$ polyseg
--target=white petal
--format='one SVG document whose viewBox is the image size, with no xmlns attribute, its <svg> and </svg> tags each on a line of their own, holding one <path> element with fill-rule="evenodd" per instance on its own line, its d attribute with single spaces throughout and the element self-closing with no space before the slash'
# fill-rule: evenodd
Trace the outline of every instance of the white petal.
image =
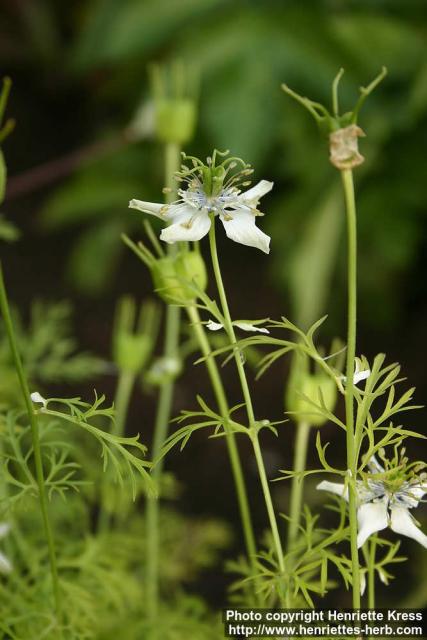
<svg viewBox="0 0 427 640">
<path fill-rule="evenodd" d="M 357 541 L 358 548 L 360 548 L 372 534 L 385 528 L 388 526 L 387 507 L 386 501 L 379 501 L 381 502 L 367 503 L 363 504 L 357 509 L 358 527 L 359 531 Z"/>
<path fill-rule="evenodd" d="M 416 524 L 415 521 L 407 509 L 403 507 L 391 507 L 391 521 L 390 526 L 392 530 L 399 534 L 404 535 L 413 539 L 420 543 L 423 547 L 427 548 L 427 537 Z"/>
<path fill-rule="evenodd" d="M 32 402 L 38 404 L 42 404 L 44 409 L 47 405 L 47 400 L 38 392 L 33 392 L 30 397 L 31 397 Z"/>
<path fill-rule="evenodd" d="M 207 212 L 203 210 L 195 213 L 193 209 L 190 213 L 187 208 L 185 212 L 171 213 L 170 216 L 175 222 L 161 231 L 160 239 L 170 244 L 180 241 L 197 241 L 204 237 L 209 231 L 211 224 L 211 220 Z"/>
<path fill-rule="evenodd" d="M 420 501 L 427 492 L 427 485 L 419 483 L 420 484 L 415 484 L 409 487 L 406 491 L 410 498 L 412 498 L 418 502 Z"/>
<path fill-rule="evenodd" d="M 6 536 L 9 533 L 10 529 L 10 524 L 8 523 L 0 523 L 0 538 L 2 538 Z"/>
<path fill-rule="evenodd" d="M 221 216 L 221 220 L 228 238 L 234 241 L 248 246 L 257 248 L 267 254 L 269 253 L 269 249 L 270 237 L 255 226 L 256 216 L 250 211 L 242 207 L 229 213 L 231 219 L 226 219 Z"/>
<path fill-rule="evenodd" d="M 337 495 L 343 498 L 347 501 L 348 499 L 348 489 L 342 484 L 338 483 L 334 483 L 327 481 L 323 481 L 318 484 L 316 488 L 320 490 L 328 491 Z"/>
<path fill-rule="evenodd" d="M 353 381 L 354 385 L 356 385 L 360 382 L 365 380 L 370 376 L 371 372 L 369 369 L 363 371 L 357 372 L 354 374 Z"/>
<path fill-rule="evenodd" d="M 268 334 L 270 333 L 268 329 L 254 325 L 250 323 L 240 322 L 233 322 L 233 326 L 234 325 L 244 331 L 251 332 L 258 332 Z"/>
<path fill-rule="evenodd" d="M 11 572 L 12 570 L 12 564 L 4 554 L 0 552 L 0 573 L 4 573 L 6 574 Z"/>
<path fill-rule="evenodd" d="M 164 218 L 164 216 L 161 212 L 162 209 L 165 210 L 165 204 L 148 202 L 135 199 L 132 199 L 129 203 L 129 207 L 155 216 L 160 218 Z"/>
<path fill-rule="evenodd" d="M 224 328 L 222 323 L 218 323 L 213 321 L 214 320 L 209 320 L 206 324 L 206 328 L 209 330 L 213 331 L 217 331 Z"/>
<path fill-rule="evenodd" d="M 373 455 L 370 459 L 367 465 L 369 469 L 369 471 L 373 474 L 377 474 L 385 472 L 383 467 L 379 462 L 375 455 Z"/>
<path fill-rule="evenodd" d="M 388 585 L 388 580 L 386 575 L 383 571 L 382 569 L 378 569 L 378 572 L 380 580 L 383 584 Z"/>
<path fill-rule="evenodd" d="M 269 334 L 270 333 L 268 329 L 254 325 L 254 324 L 239 321 L 235 321 L 231 323 L 240 329 L 244 331 L 251 332 L 257 332 Z M 212 331 L 217 331 L 224 328 L 223 324 L 212 321 L 214 320 L 209 320 L 206 324 L 206 328 Z"/>
<path fill-rule="evenodd" d="M 238 199 L 242 203 L 248 206 L 252 207 L 256 207 L 261 197 L 262 197 L 272 189 L 274 183 L 266 180 L 261 180 L 257 185 L 239 195 Z"/>
</svg>

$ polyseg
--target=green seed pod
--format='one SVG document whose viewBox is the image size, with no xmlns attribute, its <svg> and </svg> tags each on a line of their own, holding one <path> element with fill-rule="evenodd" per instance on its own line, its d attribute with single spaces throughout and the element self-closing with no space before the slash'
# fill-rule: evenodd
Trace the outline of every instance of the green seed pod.
<svg viewBox="0 0 427 640">
<path fill-rule="evenodd" d="M 114 353 L 114 359 L 119 369 L 132 372 L 136 374 L 144 367 L 147 362 L 152 351 L 152 341 L 150 337 L 146 335 L 126 334 L 120 334 L 116 337 Z"/>
<path fill-rule="evenodd" d="M 159 319 L 157 304 L 149 300 L 142 303 L 138 316 L 136 302 L 130 297 L 125 296 L 118 302 L 113 337 L 113 359 L 119 370 L 128 372 L 135 375 L 145 368 L 151 356 L 156 342 Z"/>
<path fill-rule="evenodd" d="M 154 286 L 159 296 L 167 303 L 188 302 L 194 300 L 198 295 L 191 284 L 204 291 L 207 285 L 207 277 L 205 265 L 202 256 L 196 251 L 181 252 L 176 256 L 169 256 L 156 260 L 153 264 L 151 268 Z"/>
<path fill-rule="evenodd" d="M 196 122 L 196 107 L 193 100 L 184 98 L 182 99 L 167 99 L 156 101 L 155 110 L 155 126 L 156 134 L 159 140 L 165 143 L 172 143 L 180 145 L 185 145 L 193 138 Z"/>
<path fill-rule="evenodd" d="M 296 412 L 295 419 L 299 418 L 298 413 L 302 419 L 314 426 L 320 427 L 327 422 L 327 418 L 321 414 L 310 402 L 320 405 L 322 400 L 329 411 L 333 411 L 337 400 L 337 386 L 334 380 L 321 370 L 314 373 L 310 373 L 308 359 L 304 356 L 296 355 L 292 364 L 291 374 L 288 383 L 286 391 L 286 406 L 288 411 L 292 412 Z"/>
</svg>

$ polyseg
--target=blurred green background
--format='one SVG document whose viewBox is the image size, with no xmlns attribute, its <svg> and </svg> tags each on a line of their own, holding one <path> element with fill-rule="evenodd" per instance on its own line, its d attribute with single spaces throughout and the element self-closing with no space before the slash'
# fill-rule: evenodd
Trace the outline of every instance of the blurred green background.
<svg viewBox="0 0 427 640">
<path fill-rule="evenodd" d="M 424 372 L 427 316 L 427 159 L 427 14 L 425 0 L 262 0 L 89 0 L 67 3 L 51 0 L 4 2 L 0 9 L 0 70 L 14 81 L 8 113 L 16 118 L 16 129 L 3 146 L 10 178 L 2 213 L 21 230 L 20 240 L 0 246 L 12 299 L 27 313 L 32 298 L 71 299 L 77 311 L 76 329 L 82 346 L 109 358 L 112 318 L 116 297 L 123 292 L 143 297 L 151 291 L 150 276 L 119 240 L 123 230 L 137 238 L 142 218 L 127 209 L 128 199 L 159 200 L 163 183 L 162 149 L 150 133 L 148 64 L 179 58 L 196 66 L 200 75 L 200 97 L 197 133 L 187 152 L 204 157 L 215 147 L 230 150 L 255 166 L 255 178 L 275 181 L 274 191 L 262 201 L 266 215 L 259 225 L 273 237 L 270 257 L 220 237 L 220 247 L 234 316 L 254 318 L 283 314 L 305 325 L 327 311 L 330 316 L 322 338 L 345 334 L 345 246 L 343 209 L 338 175 L 327 159 L 327 148 L 309 115 L 280 91 L 282 81 L 316 100 L 330 104 L 330 83 L 341 66 L 346 72 L 340 88 L 343 109 L 352 107 L 360 84 L 368 84 L 385 64 L 390 74 L 364 107 L 360 123 L 367 135 L 360 146 L 367 162 L 356 172 L 359 225 L 359 350 L 369 356 L 385 350 L 391 360 L 399 360 L 418 389 L 416 400 L 422 404 L 427 388 Z M 236 518 L 227 473 L 219 478 L 214 460 L 222 467 L 225 454 L 221 443 L 207 443 L 203 437 L 171 463 L 186 485 L 182 509 Z M 281 418 L 284 378 L 280 365 L 275 375 L 258 383 L 259 413 L 275 420 Z M 265 439 L 270 473 L 290 465 L 292 425 L 285 425 L 282 440 Z M 209 396 L 205 381 L 191 370 L 179 381 L 175 412 L 192 406 L 197 390 Z M 156 399 L 136 400 L 132 415 L 137 429 L 142 407 L 152 416 Z M 106 376 L 96 386 L 113 394 L 114 380 Z M 411 413 L 409 426 L 423 429 L 425 417 Z M 286 502 L 286 487 L 277 484 L 278 499 Z M 233 394 L 232 371 L 223 372 Z M 262 527 L 264 518 L 261 501 L 257 521 Z M 326 437 L 335 438 L 334 428 L 325 427 Z M 254 497 L 259 492 L 253 475 Z M 200 471 L 196 491 L 192 483 Z"/>
</svg>

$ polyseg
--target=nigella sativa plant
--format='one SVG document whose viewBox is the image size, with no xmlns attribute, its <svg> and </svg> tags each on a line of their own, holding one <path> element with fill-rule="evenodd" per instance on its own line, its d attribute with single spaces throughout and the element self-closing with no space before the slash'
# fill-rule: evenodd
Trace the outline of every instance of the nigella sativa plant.
<svg viewBox="0 0 427 640">
<path fill-rule="evenodd" d="M 236 242 L 259 249 L 265 253 L 269 253 L 270 237 L 256 226 L 256 219 L 264 214 L 258 210 L 259 200 L 272 189 L 274 183 L 263 180 L 244 192 L 240 189 L 250 185 L 249 177 L 253 172 L 250 166 L 238 158 L 228 157 L 229 151 L 222 153 L 214 149 L 212 156 L 207 159 L 206 164 L 197 158 L 183 154 L 184 160 L 190 162 L 193 166 L 182 165 L 181 171 L 176 174 L 178 181 L 187 187 L 178 189 L 179 199 L 171 204 L 152 203 L 134 199 L 130 200 L 129 207 L 151 214 L 170 224 L 161 231 L 160 239 L 170 244 L 181 241 L 197 241 L 207 235 L 215 216 L 220 218 L 228 238 Z M 225 158 L 218 163 L 218 156 Z"/>
</svg>

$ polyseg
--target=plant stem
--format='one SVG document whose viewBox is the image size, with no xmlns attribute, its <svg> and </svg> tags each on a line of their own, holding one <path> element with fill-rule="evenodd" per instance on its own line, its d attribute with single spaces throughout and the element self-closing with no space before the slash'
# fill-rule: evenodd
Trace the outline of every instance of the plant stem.
<svg viewBox="0 0 427 640">
<path fill-rule="evenodd" d="M 40 441 L 38 421 L 30 395 L 28 385 L 23 368 L 12 321 L 10 311 L 3 275 L 2 267 L 0 262 L 0 309 L 3 317 L 15 367 L 21 389 L 31 428 L 32 440 L 34 455 L 34 460 L 40 507 L 48 548 L 52 584 L 56 613 L 59 620 L 60 615 L 61 605 L 60 593 L 55 546 L 53 533 L 49 517 L 47 497 L 46 493 Z"/>
<path fill-rule="evenodd" d="M 114 403 L 115 411 L 115 420 L 111 432 L 113 435 L 120 436 L 124 435 L 130 400 L 131 395 L 135 381 L 135 374 L 121 369 L 119 373 L 116 390 Z M 110 511 L 106 509 L 102 503 L 100 509 L 98 523 L 98 531 L 103 532 L 108 530 L 115 510 Z M 102 487 L 107 486 L 110 475 L 107 469 L 107 473 Z"/>
<path fill-rule="evenodd" d="M 239 508 L 245 542 L 247 554 L 253 568 L 256 569 L 254 565 L 257 551 L 249 505 L 248 497 L 239 454 L 234 432 L 228 432 L 226 439 L 229 457 L 236 489 Z M 187 312 L 200 347 L 201 352 L 206 359 L 205 362 L 217 402 L 218 408 L 221 415 L 225 420 L 225 430 L 227 431 L 227 421 L 229 417 L 229 408 L 225 392 L 215 359 L 211 354 L 211 350 L 208 338 L 202 324 L 198 310 L 196 306 L 192 305 L 187 307 Z"/>
<path fill-rule="evenodd" d="M 225 329 L 228 335 L 230 341 L 233 346 L 234 357 L 244 398 L 248 419 L 251 439 L 254 451 L 270 524 L 274 544 L 280 571 L 284 574 L 285 566 L 283 552 L 276 518 L 267 477 L 258 438 L 258 432 L 249 388 L 243 363 L 236 339 L 229 309 L 219 263 L 216 243 L 215 222 L 214 216 L 211 216 L 211 227 L 209 233 L 210 246 L 213 269 L 222 308 L 225 324 Z"/>
<path fill-rule="evenodd" d="M 149 497 L 147 501 L 146 514 L 146 534 L 147 538 L 146 559 L 146 581 L 147 609 L 149 620 L 154 621 L 158 614 L 159 573 L 159 499 Z M 152 459 L 158 458 L 162 446 L 167 436 L 171 413 L 174 389 L 174 380 L 168 380 L 161 386 L 159 396 L 152 448 Z M 165 339 L 163 353 L 163 357 L 173 359 L 178 358 L 180 321 L 180 307 L 168 305 L 166 310 L 165 327 Z M 165 147 L 165 178 L 166 186 L 169 190 L 166 199 L 169 203 L 174 199 L 176 191 L 176 184 L 174 180 L 174 175 L 179 168 L 180 150 L 178 145 L 170 143 Z M 153 469 L 152 473 L 155 483 L 160 480 L 163 468 L 163 459 Z M 173 255 L 179 248 L 175 245 L 170 245 L 167 252 Z"/>
<path fill-rule="evenodd" d="M 117 385 L 114 404 L 115 408 L 115 421 L 110 433 L 121 437 L 124 435 L 130 400 L 135 380 L 135 373 L 128 371 L 120 370 Z"/>
<path fill-rule="evenodd" d="M 357 294 L 357 241 L 356 208 L 352 170 L 341 170 L 344 191 L 347 220 L 348 280 L 348 319 L 347 342 L 346 377 L 345 403 L 346 423 L 347 467 L 351 476 L 349 486 L 349 517 L 352 570 L 353 608 L 360 608 L 360 584 L 359 557 L 357 545 L 357 499 L 355 482 L 357 471 L 357 461 L 355 443 L 354 405 L 354 377 L 356 346 Z"/>
<path fill-rule="evenodd" d="M 290 519 L 288 531 L 288 551 L 292 550 L 296 542 L 301 515 L 301 511 L 304 482 L 304 475 L 296 475 L 292 478 L 290 502 Z M 294 459 L 293 469 L 295 473 L 300 474 L 305 471 L 308 442 L 310 433 L 311 425 L 306 421 L 300 421 L 297 425 Z"/>
<path fill-rule="evenodd" d="M 375 568 L 376 546 L 376 540 L 371 538 L 370 543 L 369 555 L 368 570 L 368 608 L 375 608 Z"/>
</svg>

